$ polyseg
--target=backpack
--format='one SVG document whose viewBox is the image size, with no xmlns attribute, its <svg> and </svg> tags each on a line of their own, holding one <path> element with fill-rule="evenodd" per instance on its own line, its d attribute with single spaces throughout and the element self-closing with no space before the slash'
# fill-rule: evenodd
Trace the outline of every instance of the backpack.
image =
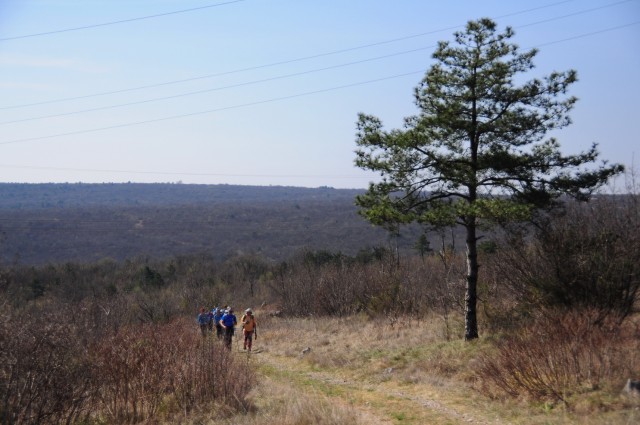
<svg viewBox="0 0 640 425">
<path fill-rule="evenodd" d="M 247 315 L 242 316 L 242 323 L 243 329 L 247 330 L 249 332 L 253 331 L 256 325 L 255 317 Z"/>
</svg>

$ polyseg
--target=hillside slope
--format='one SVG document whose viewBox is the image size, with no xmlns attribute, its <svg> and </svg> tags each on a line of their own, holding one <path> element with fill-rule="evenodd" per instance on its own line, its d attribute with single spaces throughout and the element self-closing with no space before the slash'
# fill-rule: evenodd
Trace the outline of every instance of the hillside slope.
<svg viewBox="0 0 640 425">
<path fill-rule="evenodd" d="M 120 260 L 141 256 L 156 258 L 202 253 L 221 259 L 232 255 L 252 253 L 273 260 L 282 260 L 304 249 L 339 251 L 353 256 L 360 249 L 375 246 L 389 246 L 389 237 L 385 231 L 371 226 L 357 214 L 354 198 L 361 191 L 348 189 L 167 184 L 0 184 L 0 261 L 36 264 L 73 261 L 86 262 L 109 258 Z M 406 250 L 414 241 L 399 239 Z"/>
</svg>

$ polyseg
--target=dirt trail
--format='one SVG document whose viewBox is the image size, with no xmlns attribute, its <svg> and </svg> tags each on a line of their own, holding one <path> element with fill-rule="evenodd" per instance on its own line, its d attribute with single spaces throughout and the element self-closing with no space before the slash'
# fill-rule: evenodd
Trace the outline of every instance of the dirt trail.
<svg viewBox="0 0 640 425">
<path fill-rule="evenodd" d="M 390 379 L 377 382 L 365 381 L 355 376 L 353 372 L 346 368 L 337 368 L 317 370 L 300 356 L 296 357 L 279 355 L 266 351 L 252 356 L 253 360 L 257 362 L 260 373 L 267 377 L 296 387 L 297 390 L 308 393 L 321 393 L 337 403 L 344 403 L 357 410 L 372 423 L 383 424 L 501 424 L 505 423 L 494 418 L 486 419 L 469 412 L 467 408 L 443 401 L 438 395 L 443 390 L 423 383 L 417 384 L 403 385 Z"/>
</svg>

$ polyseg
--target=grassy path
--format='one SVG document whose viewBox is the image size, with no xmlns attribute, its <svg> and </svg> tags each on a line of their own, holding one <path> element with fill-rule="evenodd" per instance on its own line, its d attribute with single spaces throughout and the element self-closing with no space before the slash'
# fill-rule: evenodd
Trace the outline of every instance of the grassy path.
<svg viewBox="0 0 640 425">
<path fill-rule="evenodd" d="M 301 391 L 311 393 L 320 393 L 334 402 L 348 405 L 376 423 L 383 424 L 477 424 L 499 423 L 480 420 L 467 412 L 463 412 L 440 401 L 435 389 L 427 389 L 424 385 L 402 386 L 390 381 L 376 383 L 359 381 L 350 371 L 341 369 L 319 371 L 301 359 L 264 353 L 255 356 L 261 374 L 267 377 L 296 387 Z"/>
<path fill-rule="evenodd" d="M 362 418 L 359 424 L 496 424 L 523 423 L 504 420 L 498 410 L 460 381 L 439 379 L 433 369 L 468 369 L 467 365 L 461 366 L 460 362 L 466 362 L 464 353 L 471 345 L 456 341 L 440 347 L 434 342 L 442 340 L 432 333 L 432 325 L 419 323 L 415 326 L 380 326 L 374 322 L 350 318 L 325 320 L 303 319 L 266 321 L 256 345 L 262 352 L 250 355 L 250 361 L 255 362 L 262 381 L 267 380 L 277 386 L 294 389 L 294 394 L 302 394 L 310 400 L 324 400 L 331 405 L 340 406 Z M 262 397 L 270 397 L 272 390 L 262 390 Z M 349 423 L 337 421 L 328 423 Z"/>
<path fill-rule="evenodd" d="M 260 323 L 260 339 L 254 343 L 259 353 L 236 352 L 238 356 L 254 364 L 258 374 L 258 386 L 252 397 L 256 408 L 250 422 L 243 421 L 243 425 L 342 425 L 390 424 L 395 425 L 450 424 L 503 425 L 575 425 L 627 424 L 637 423 L 639 409 L 576 414 L 556 406 L 530 404 L 516 400 L 493 400 L 480 392 L 479 378 L 474 373 L 479 352 L 488 348 L 482 339 L 472 343 L 442 337 L 435 320 L 412 321 L 408 319 L 393 324 L 350 317 L 346 318 L 290 318 L 267 319 Z"/>
</svg>

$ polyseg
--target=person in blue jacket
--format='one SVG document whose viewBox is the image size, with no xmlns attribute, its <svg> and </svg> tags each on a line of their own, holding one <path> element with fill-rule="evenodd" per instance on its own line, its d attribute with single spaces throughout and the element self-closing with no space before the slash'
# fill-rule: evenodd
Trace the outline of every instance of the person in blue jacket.
<svg viewBox="0 0 640 425">
<path fill-rule="evenodd" d="M 211 319 L 209 314 L 204 307 L 201 307 L 200 312 L 197 317 L 197 322 L 200 327 L 202 335 L 205 336 Z"/>
<path fill-rule="evenodd" d="M 225 346 L 230 350 L 232 346 L 232 340 L 234 332 L 234 329 L 237 324 L 237 317 L 233 314 L 233 310 L 230 306 L 219 322 L 224 330 L 224 338 Z"/>
<path fill-rule="evenodd" d="M 222 318 L 224 314 L 225 309 L 218 307 L 216 307 L 213 311 L 213 321 L 215 325 L 217 338 L 220 340 L 223 338 L 223 332 L 224 330 L 220 321 Z"/>
</svg>

